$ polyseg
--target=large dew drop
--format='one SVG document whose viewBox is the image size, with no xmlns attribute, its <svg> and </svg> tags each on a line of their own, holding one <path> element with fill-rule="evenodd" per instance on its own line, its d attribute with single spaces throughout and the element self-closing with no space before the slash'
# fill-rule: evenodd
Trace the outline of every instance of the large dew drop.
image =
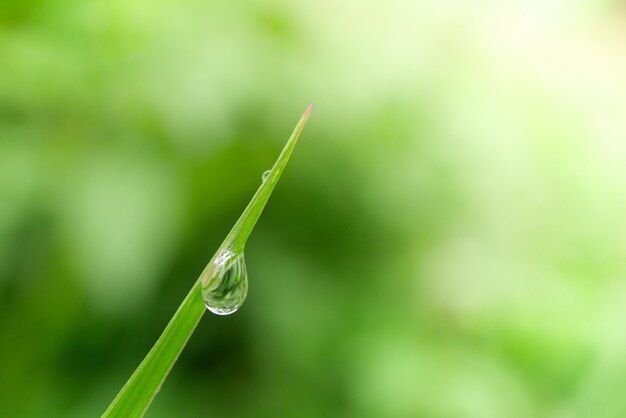
<svg viewBox="0 0 626 418">
<path fill-rule="evenodd" d="M 266 170 L 262 175 L 262 182 L 265 182 L 268 176 L 270 175 L 271 171 L 272 170 Z"/>
<path fill-rule="evenodd" d="M 245 262 L 243 253 L 236 253 L 225 249 L 216 259 L 211 265 L 202 279 L 202 293 L 205 304 L 208 310 L 218 315 L 228 315 L 233 313 L 238 310 L 243 303 L 247 295 L 248 287 L 248 280 Z"/>
</svg>

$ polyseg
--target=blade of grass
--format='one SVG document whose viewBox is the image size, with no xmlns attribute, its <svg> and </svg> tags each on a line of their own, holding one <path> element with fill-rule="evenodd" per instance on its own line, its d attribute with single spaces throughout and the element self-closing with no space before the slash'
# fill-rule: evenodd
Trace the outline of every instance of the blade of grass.
<svg viewBox="0 0 626 418">
<path fill-rule="evenodd" d="M 307 109 L 299 121 L 268 176 L 259 188 L 238 220 L 203 272 L 197 280 L 155 344 L 104 413 L 102 417 L 142 417 L 155 396 L 206 310 L 201 292 L 201 279 L 215 258 L 226 248 L 242 250 L 281 175 L 302 130 L 312 110 L 312 104 Z"/>
</svg>

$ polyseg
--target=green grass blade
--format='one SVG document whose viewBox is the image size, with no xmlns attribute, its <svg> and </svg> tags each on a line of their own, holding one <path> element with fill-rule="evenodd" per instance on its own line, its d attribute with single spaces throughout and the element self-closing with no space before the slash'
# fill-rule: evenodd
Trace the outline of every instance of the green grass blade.
<svg viewBox="0 0 626 418">
<path fill-rule="evenodd" d="M 155 344 L 115 398 L 102 417 L 141 417 L 146 411 L 183 349 L 205 311 L 201 290 L 201 279 L 215 258 L 226 248 L 242 250 L 248 238 L 267 202 L 288 160 L 300 134 L 312 110 L 310 105 L 301 118 L 267 178 L 261 185 L 240 217 L 201 275 L 197 280 Z"/>
<path fill-rule="evenodd" d="M 140 417 L 144 414 L 187 342 L 206 309 L 202 297 L 200 285 L 196 282 L 155 344 L 108 408 L 102 417 Z"/>
</svg>

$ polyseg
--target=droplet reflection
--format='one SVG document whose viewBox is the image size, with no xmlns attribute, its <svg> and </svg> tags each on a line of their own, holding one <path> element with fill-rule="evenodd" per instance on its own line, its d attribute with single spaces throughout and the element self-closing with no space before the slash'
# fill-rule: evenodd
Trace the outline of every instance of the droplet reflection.
<svg viewBox="0 0 626 418">
<path fill-rule="evenodd" d="M 244 253 L 236 253 L 225 249 L 216 259 L 202 277 L 202 293 L 205 304 L 208 310 L 218 315 L 228 315 L 233 313 L 238 310 L 245 300 L 248 289 L 248 280 L 244 256 Z"/>
</svg>

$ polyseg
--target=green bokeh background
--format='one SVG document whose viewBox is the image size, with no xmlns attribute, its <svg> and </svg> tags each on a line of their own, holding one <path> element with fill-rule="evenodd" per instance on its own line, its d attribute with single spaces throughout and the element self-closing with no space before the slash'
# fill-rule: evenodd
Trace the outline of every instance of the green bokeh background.
<svg viewBox="0 0 626 418">
<path fill-rule="evenodd" d="M 581 0 L 429 1 L 144 1 L 1 0 L 0 5 L 0 417 L 98 417 L 147 352 L 260 183 L 261 174 L 271 166 L 303 110 L 312 101 L 316 107 L 291 160 L 246 248 L 251 291 L 242 309 L 228 318 L 206 314 L 148 413 L 147 417 L 478 417 L 626 417 L 626 13 L 621 2 Z"/>
</svg>

